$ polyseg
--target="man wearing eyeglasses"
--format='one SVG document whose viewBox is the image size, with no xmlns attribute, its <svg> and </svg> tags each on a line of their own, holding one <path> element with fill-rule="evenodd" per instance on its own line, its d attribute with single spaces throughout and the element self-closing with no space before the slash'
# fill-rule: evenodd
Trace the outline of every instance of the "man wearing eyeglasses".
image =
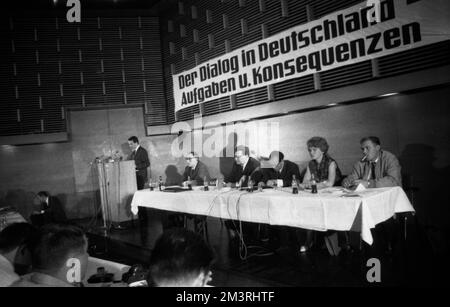
<svg viewBox="0 0 450 307">
<path fill-rule="evenodd" d="M 251 157 L 249 148 L 245 146 L 237 146 L 235 152 L 235 162 L 232 169 L 231 173 L 225 180 L 226 185 L 232 185 L 238 182 L 242 187 L 246 187 L 250 178 L 255 182 L 259 182 L 260 177 L 256 178 L 255 179 L 255 175 L 259 175 L 258 168 L 259 170 L 260 165 L 259 161 Z"/>
<path fill-rule="evenodd" d="M 185 157 L 187 165 L 184 172 L 183 177 L 183 185 L 191 184 L 193 186 L 202 185 L 206 176 L 206 181 L 210 181 L 210 177 L 207 166 L 199 160 L 198 155 L 194 152 L 189 152 Z"/>
</svg>

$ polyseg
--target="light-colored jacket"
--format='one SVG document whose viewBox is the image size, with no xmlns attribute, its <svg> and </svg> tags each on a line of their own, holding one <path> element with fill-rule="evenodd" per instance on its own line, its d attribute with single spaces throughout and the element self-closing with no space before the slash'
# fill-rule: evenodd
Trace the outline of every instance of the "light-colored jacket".
<svg viewBox="0 0 450 307">
<path fill-rule="evenodd" d="M 0 253 L 0 287 L 5 287 L 9 286 L 21 278 L 16 274 L 14 270 L 13 264 L 10 263 L 8 259 L 7 259 L 2 255 Z"/>
<path fill-rule="evenodd" d="M 370 184 L 369 187 L 373 187 L 378 188 L 385 187 L 402 186 L 401 171 L 401 167 L 399 162 L 395 155 L 387 151 L 380 151 L 380 156 L 375 166 L 375 180 L 370 180 Z M 370 164 L 367 160 L 363 162 L 359 161 L 354 165 L 352 172 L 345 180 L 367 180 L 369 175 L 370 169 Z"/>
</svg>

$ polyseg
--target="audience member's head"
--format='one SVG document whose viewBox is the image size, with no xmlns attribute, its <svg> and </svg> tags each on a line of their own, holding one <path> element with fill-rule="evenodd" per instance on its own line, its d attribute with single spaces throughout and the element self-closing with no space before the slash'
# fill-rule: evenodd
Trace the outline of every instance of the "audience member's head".
<svg viewBox="0 0 450 307">
<path fill-rule="evenodd" d="M 164 233 L 157 241 L 151 255 L 150 266 L 149 284 L 157 286 L 179 286 L 186 287 L 191 286 L 195 287 L 204 286 L 211 280 L 211 274 L 210 267 L 214 257 L 212 249 L 207 244 L 202 237 L 195 233 L 184 229 L 173 229 Z"/>
<path fill-rule="evenodd" d="M 74 280 L 68 280 L 68 276 L 78 276 L 83 280 L 87 267 L 88 260 L 87 247 L 87 239 L 83 230 L 77 226 L 60 224 L 49 224 L 42 227 L 38 237 L 31 251 L 31 256 L 33 271 L 40 272 L 54 277 L 65 282 L 72 283 Z M 79 270 L 76 274 L 70 274 L 74 269 Z"/>
<path fill-rule="evenodd" d="M 368 136 L 370 137 L 365 137 L 360 140 L 361 149 L 366 158 L 367 161 L 374 161 L 378 158 L 381 148 L 381 144 L 379 138 L 375 136 Z"/>
<path fill-rule="evenodd" d="M 319 137 L 313 137 L 307 141 L 307 146 L 311 159 L 316 160 L 320 160 L 324 154 L 327 154 L 329 147 L 329 146 L 325 138 Z"/>
<path fill-rule="evenodd" d="M 37 229 L 29 223 L 15 223 L 8 226 L 0 232 L 0 254 L 8 260 L 9 262 L 17 267 L 28 269 L 31 264 L 30 250 L 29 248 L 35 238 L 37 233 Z M 20 273 L 26 273 L 25 271 Z"/>
<path fill-rule="evenodd" d="M 40 203 L 43 203 L 48 201 L 48 199 L 50 196 L 49 192 L 45 191 L 41 191 L 37 193 L 37 197 Z"/>
<path fill-rule="evenodd" d="M 241 146 L 237 146 L 235 152 L 235 159 L 236 163 L 241 165 L 245 164 L 248 160 L 249 159 L 250 151 L 248 147 L 240 145 Z"/>
</svg>

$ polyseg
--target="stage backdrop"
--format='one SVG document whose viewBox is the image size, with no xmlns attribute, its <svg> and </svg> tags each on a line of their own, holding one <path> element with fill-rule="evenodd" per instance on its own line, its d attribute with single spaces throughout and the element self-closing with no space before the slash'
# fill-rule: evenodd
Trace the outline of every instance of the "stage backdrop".
<svg viewBox="0 0 450 307">
<path fill-rule="evenodd" d="M 308 23 L 294 27 L 267 38 L 238 49 L 199 65 L 194 68 L 179 74 L 173 75 L 173 92 L 176 112 L 193 105 L 198 104 L 291 79 L 356 63 L 450 39 L 450 2 L 446 0 L 415 1 L 411 0 L 374 0 L 372 1 L 363 1 L 359 4 L 333 13 Z"/>
</svg>

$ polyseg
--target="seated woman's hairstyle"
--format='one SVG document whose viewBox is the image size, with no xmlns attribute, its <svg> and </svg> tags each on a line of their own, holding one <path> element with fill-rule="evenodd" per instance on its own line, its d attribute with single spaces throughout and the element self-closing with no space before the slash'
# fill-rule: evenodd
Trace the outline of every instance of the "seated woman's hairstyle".
<svg viewBox="0 0 450 307">
<path fill-rule="evenodd" d="M 207 274 L 214 258 L 213 251 L 201 236 L 191 231 L 182 228 L 180 229 L 174 229 L 166 231 L 157 241 L 151 255 L 150 264 L 150 273 L 148 279 L 149 285 L 159 286 L 162 285 L 187 285 L 202 273 Z"/>
<path fill-rule="evenodd" d="M 312 147 L 319 148 L 324 154 L 328 152 L 329 146 L 325 138 L 320 137 L 316 137 L 318 136 L 310 138 L 307 142 L 307 147 L 310 148 Z"/>
</svg>

